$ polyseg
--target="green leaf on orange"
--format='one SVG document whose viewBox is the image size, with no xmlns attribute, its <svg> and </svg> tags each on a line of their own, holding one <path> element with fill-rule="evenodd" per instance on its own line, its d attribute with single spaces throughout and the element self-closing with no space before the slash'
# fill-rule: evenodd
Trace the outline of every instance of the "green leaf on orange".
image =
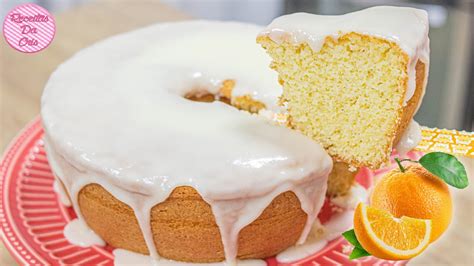
<svg viewBox="0 0 474 266">
<path fill-rule="evenodd" d="M 450 185 L 457 188 L 462 189 L 467 187 L 469 183 L 466 171 L 462 163 L 453 155 L 441 152 L 432 152 L 426 154 L 419 159 L 419 163 L 427 170 L 440 178 Z"/>
</svg>

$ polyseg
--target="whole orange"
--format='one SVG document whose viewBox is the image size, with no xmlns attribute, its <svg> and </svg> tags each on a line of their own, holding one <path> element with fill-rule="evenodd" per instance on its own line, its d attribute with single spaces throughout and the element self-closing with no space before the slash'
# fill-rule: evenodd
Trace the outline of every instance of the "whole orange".
<svg viewBox="0 0 474 266">
<path fill-rule="evenodd" d="M 377 182 L 372 192 L 370 204 L 374 207 L 388 211 L 394 216 L 398 218 L 404 216 L 421 219 L 432 219 L 432 230 L 430 242 L 434 241 L 446 230 L 452 219 L 452 201 L 448 187 L 446 183 L 438 177 L 432 174 L 419 165 L 414 164 L 407 167 L 403 173 L 398 169 L 391 171 Z"/>
</svg>

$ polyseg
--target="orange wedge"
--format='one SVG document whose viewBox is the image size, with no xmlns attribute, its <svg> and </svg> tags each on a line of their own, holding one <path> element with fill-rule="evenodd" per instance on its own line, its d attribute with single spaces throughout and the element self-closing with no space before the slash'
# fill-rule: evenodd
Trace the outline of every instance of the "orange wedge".
<svg viewBox="0 0 474 266">
<path fill-rule="evenodd" d="M 388 212 L 359 203 L 356 209 L 354 217 L 354 229 L 356 236 L 362 247 L 372 255 L 379 258 L 391 260 L 402 260 L 412 258 L 419 254 L 429 245 L 431 232 L 432 228 L 431 224 L 431 220 L 418 219 L 407 217 L 395 218 Z"/>
</svg>

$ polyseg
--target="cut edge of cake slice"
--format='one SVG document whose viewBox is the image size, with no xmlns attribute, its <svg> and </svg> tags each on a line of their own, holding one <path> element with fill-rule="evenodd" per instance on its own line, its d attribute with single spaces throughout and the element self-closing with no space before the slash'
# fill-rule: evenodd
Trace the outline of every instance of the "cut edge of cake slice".
<svg viewBox="0 0 474 266">
<path fill-rule="evenodd" d="M 321 143 L 334 159 L 358 167 L 365 166 L 376 169 L 389 161 L 392 148 L 397 144 L 420 105 L 426 85 L 429 60 L 428 55 L 427 17 L 424 11 L 408 8 L 374 8 L 341 16 L 341 20 L 335 20 L 335 16 L 326 17 L 307 14 L 295 14 L 278 18 L 257 38 L 257 42 L 265 49 L 272 59 L 271 67 L 278 72 L 280 84 L 284 87 L 281 100 L 288 112 L 288 124 L 293 128 Z M 374 29 L 366 25 L 373 19 L 384 15 L 387 20 L 378 23 L 401 23 L 397 28 L 402 36 L 397 36 L 395 30 L 389 26 L 379 26 Z M 335 29 L 334 34 L 327 34 L 327 30 L 323 30 L 326 24 Z M 413 24 L 408 35 L 404 33 L 402 27 L 407 27 L 406 23 Z M 347 30 L 353 28 L 344 24 L 347 20 L 351 20 L 357 30 Z M 423 35 L 407 42 L 403 39 L 417 34 Z M 310 25 L 316 25 L 321 29 L 311 30 Z M 376 30 L 379 34 L 367 34 Z M 362 19 L 366 20 L 362 23 L 358 23 Z"/>
</svg>

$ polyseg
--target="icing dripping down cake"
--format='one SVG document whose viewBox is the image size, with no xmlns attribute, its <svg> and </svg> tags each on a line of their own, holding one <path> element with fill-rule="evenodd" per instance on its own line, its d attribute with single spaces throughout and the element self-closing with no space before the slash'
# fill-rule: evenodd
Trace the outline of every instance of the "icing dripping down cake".
<svg viewBox="0 0 474 266">
<path fill-rule="evenodd" d="M 247 24 L 201 21 L 191 21 L 156 25 L 108 39 L 83 50 L 61 65 L 52 75 L 45 89 L 42 100 L 42 115 L 47 153 L 54 172 L 65 188 L 79 217 L 111 246 L 149 255 L 156 259 L 162 257 L 179 261 L 210 262 L 271 256 L 298 242 L 302 244 L 323 203 L 332 160 L 319 144 L 290 129 L 273 124 L 263 118 L 237 109 L 249 108 L 253 100 L 269 110 L 277 110 L 277 97 L 281 92 L 275 74 L 268 68 L 269 58 L 255 42 L 255 37 L 262 28 Z"/>
<path fill-rule="evenodd" d="M 411 49 L 416 41 L 405 42 L 406 34 L 381 26 L 373 32 L 362 23 L 360 27 L 348 28 L 344 19 L 326 18 L 335 22 L 325 31 L 306 30 L 315 23 L 325 22 L 325 18 L 299 14 L 276 20 L 263 33 L 260 27 L 242 23 L 207 21 L 193 21 L 158 24 L 107 39 L 81 51 L 60 66 L 51 76 L 43 93 L 41 113 L 49 162 L 58 180 L 57 190 L 64 190 L 80 220 L 112 247 L 148 255 L 157 261 L 161 258 L 189 262 L 216 262 L 225 260 L 232 265 L 239 259 L 260 259 L 275 255 L 293 245 L 304 243 L 323 204 L 326 194 L 330 197 L 345 195 L 351 187 L 358 166 L 379 166 L 397 139 L 408 139 L 417 130 L 404 130 L 420 102 L 427 74 L 428 59 Z M 334 118 L 317 109 L 344 104 L 345 97 L 339 98 L 342 89 L 353 89 L 352 95 L 370 107 L 385 102 L 392 112 L 384 111 L 387 126 L 370 134 L 372 147 L 359 145 L 361 135 L 375 129 L 369 125 L 360 131 L 352 125 L 356 116 L 341 117 L 334 108 Z M 333 79 L 348 83 L 354 82 L 357 76 L 331 74 L 330 65 L 342 71 L 364 55 L 364 50 L 371 48 L 380 65 L 393 63 L 394 75 L 385 75 L 388 86 L 338 87 L 339 94 L 329 88 L 335 88 Z M 421 35 L 424 21 L 423 13 L 402 9 L 363 10 L 361 15 L 347 15 L 357 22 L 365 14 L 395 12 L 393 20 L 409 24 Z M 367 96 L 377 88 L 388 94 L 378 102 Z M 387 67 L 375 67 L 371 75 L 379 77 Z M 339 142 L 327 137 L 326 131 L 341 135 Z M 318 80 L 322 70 L 331 78 L 324 82 Z M 254 41 L 258 35 L 258 42 L 266 48 L 271 57 Z M 385 58 L 379 54 L 380 47 L 387 49 Z M 375 122 L 376 113 L 364 117 Z M 272 59 L 278 74 L 269 68 Z M 359 52 L 345 54 L 352 46 Z M 359 73 L 358 77 L 369 82 L 369 78 Z M 421 20 L 410 20 L 409 12 Z M 348 108 L 348 116 L 356 110 Z M 353 131 L 339 131 L 345 127 Z M 323 105 L 319 99 L 328 99 Z M 287 103 L 280 106 L 281 99 Z"/>
</svg>

